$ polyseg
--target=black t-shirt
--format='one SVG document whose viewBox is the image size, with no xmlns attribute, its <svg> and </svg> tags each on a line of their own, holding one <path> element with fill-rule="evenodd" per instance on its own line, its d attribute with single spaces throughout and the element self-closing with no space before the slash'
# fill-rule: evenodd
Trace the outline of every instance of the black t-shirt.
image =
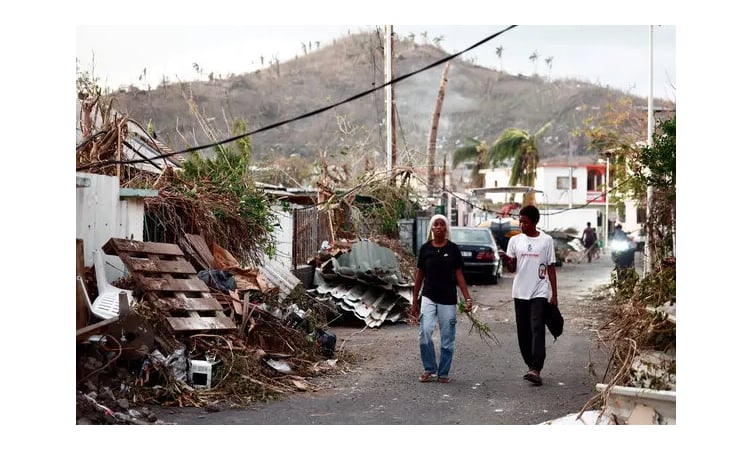
<svg viewBox="0 0 750 450">
<path fill-rule="evenodd" d="M 584 229 L 584 245 L 586 246 L 590 246 L 597 242 L 596 233 L 594 229 L 589 227 L 589 228 Z"/>
<path fill-rule="evenodd" d="M 421 294 L 436 303 L 450 305 L 457 304 L 457 283 L 455 272 L 457 268 L 463 268 L 463 260 L 459 247 L 454 243 L 448 240 L 445 246 L 438 248 L 432 245 L 432 241 L 425 242 L 420 248 L 417 267 L 423 271 L 425 275 Z"/>
</svg>

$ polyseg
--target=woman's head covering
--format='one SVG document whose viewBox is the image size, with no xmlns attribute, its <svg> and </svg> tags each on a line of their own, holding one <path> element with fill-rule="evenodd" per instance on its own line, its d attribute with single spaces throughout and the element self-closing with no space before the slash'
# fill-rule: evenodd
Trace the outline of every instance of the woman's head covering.
<svg viewBox="0 0 750 450">
<path fill-rule="evenodd" d="M 442 219 L 446 225 L 446 239 L 450 239 L 450 223 L 444 215 L 440 214 L 436 214 L 431 217 L 428 228 L 428 240 L 433 240 L 432 229 L 433 225 L 436 220 Z"/>
</svg>

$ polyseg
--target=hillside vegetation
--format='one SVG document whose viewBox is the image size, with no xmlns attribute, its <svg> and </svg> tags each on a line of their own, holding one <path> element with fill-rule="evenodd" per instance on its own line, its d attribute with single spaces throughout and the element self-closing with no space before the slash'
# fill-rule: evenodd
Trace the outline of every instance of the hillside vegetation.
<svg viewBox="0 0 750 450">
<path fill-rule="evenodd" d="M 287 62 L 269 61 L 263 70 L 225 77 L 197 76 L 200 80 L 164 83 L 150 90 L 142 90 L 132 86 L 114 93 L 119 110 L 154 130 L 158 138 L 177 151 L 231 137 L 230 128 L 236 119 L 244 119 L 250 132 L 336 103 L 384 83 L 382 36 L 375 32 L 345 36 Z M 553 122 L 539 146 L 542 159 L 570 154 L 580 155 L 590 151 L 583 137 L 570 137 L 574 130 L 581 128 L 585 119 L 627 93 L 573 79 L 558 80 L 539 75 L 527 76 L 497 71 L 473 64 L 469 59 L 452 59 L 439 127 L 436 161 L 442 163 L 446 151 L 450 162 L 450 153 L 471 138 L 493 142 L 506 128 L 513 127 L 535 131 L 548 122 Z M 297 158 L 297 177 L 309 176 L 313 165 L 322 161 L 355 172 L 374 167 L 385 167 L 385 91 L 380 89 L 363 97 L 316 115 L 252 135 L 252 162 L 260 166 L 280 165 Z M 443 66 L 439 65 L 397 83 L 394 88 L 396 104 L 397 165 L 426 166 L 427 139 Z M 394 78 L 415 71 L 449 55 L 435 45 L 417 43 L 412 39 L 402 38 L 394 44 Z M 646 99 L 633 97 L 633 104 L 646 107 Z M 655 105 L 673 107 L 669 102 L 657 100 Z"/>
</svg>

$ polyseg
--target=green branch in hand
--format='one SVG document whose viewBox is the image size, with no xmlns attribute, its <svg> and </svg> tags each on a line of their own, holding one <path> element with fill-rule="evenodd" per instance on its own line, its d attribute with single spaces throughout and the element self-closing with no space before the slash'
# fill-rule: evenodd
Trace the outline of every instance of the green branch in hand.
<svg viewBox="0 0 750 450">
<path fill-rule="evenodd" d="M 472 324 L 468 334 L 470 334 L 476 329 L 483 342 L 490 346 L 494 343 L 500 345 L 499 340 L 489 327 L 489 326 L 480 320 L 475 313 L 476 307 L 472 310 L 467 310 L 465 300 L 460 300 L 458 305 L 459 311 L 465 314 Z"/>
</svg>

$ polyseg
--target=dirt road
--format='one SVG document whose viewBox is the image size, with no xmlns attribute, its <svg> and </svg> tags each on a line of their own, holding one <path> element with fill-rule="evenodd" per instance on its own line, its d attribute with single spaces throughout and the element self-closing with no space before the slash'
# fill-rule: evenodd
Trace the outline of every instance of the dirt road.
<svg viewBox="0 0 750 450">
<path fill-rule="evenodd" d="M 360 326 L 336 326 L 331 329 L 337 336 L 337 347 L 362 355 L 362 361 L 347 374 L 314 380 L 327 388 L 317 392 L 297 394 L 283 400 L 242 409 L 227 409 L 216 412 L 187 408 L 161 410 L 159 417 L 165 421 L 180 424 L 280 424 L 295 425 L 318 424 L 474 424 L 479 425 L 538 424 L 576 412 L 596 393 L 595 385 L 604 376 L 608 355 L 596 340 L 595 330 L 606 313 L 610 301 L 594 294 L 609 282 L 613 265 L 608 255 L 591 263 L 567 264 L 558 268 L 558 293 L 561 312 L 566 320 L 564 334 L 555 342 L 547 333 L 547 357 L 543 373 L 544 385 L 536 387 L 521 378 L 526 369 L 517 346 L 513 305 L 510 295 L 512 276 L 505 273 L 497 285 L 470 285 L 470 292 L 480 308 L 479 317 L 490 326 L 500 341 L 500 345 L 487 346 L 476 333 L 469 334 L 470 324 L 466 317 L 458 316 L 457 339 L 450 384 L 420 383 L 417 378 L 422 371 L 417 341 L 418 326 L 403 324 L 387 324 L 378 329 L 364 329 Z"/>
</svg>

